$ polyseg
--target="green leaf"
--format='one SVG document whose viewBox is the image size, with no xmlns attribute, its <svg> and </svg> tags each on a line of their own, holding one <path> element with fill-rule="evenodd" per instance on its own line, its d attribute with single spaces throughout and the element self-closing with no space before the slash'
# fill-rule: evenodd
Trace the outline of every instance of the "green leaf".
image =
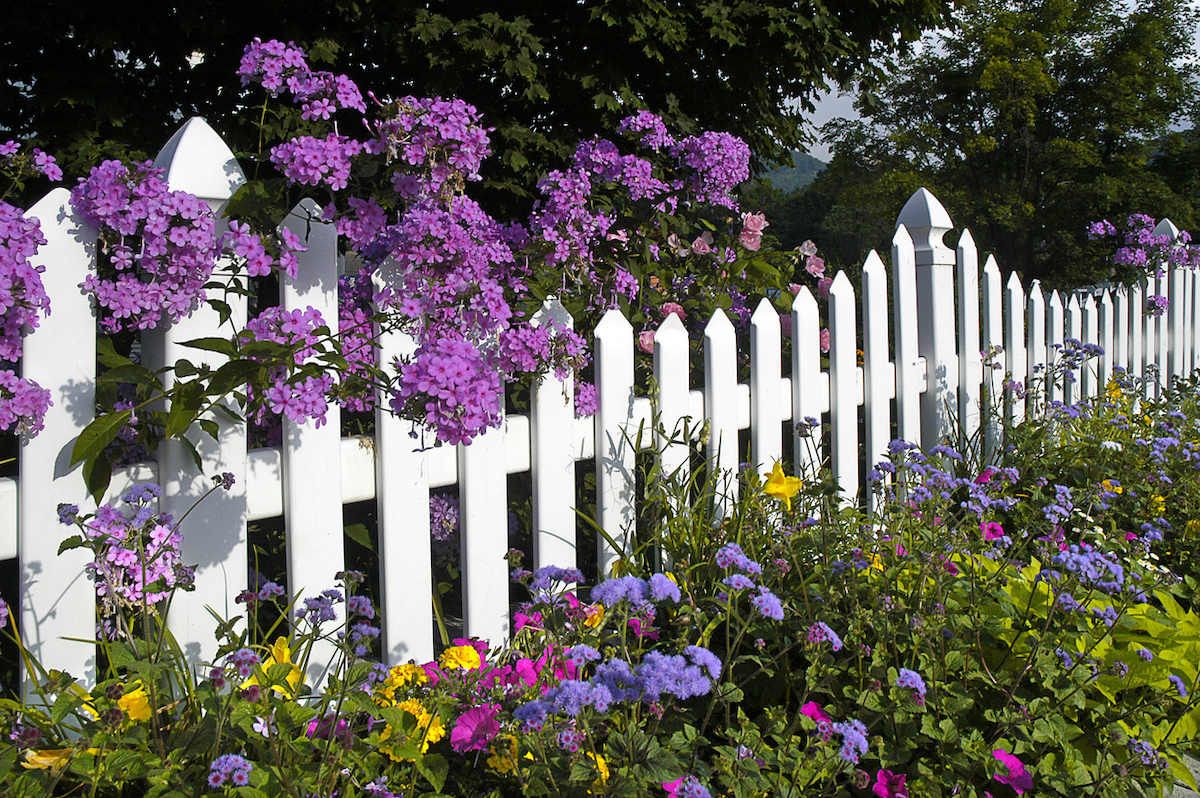
<svg viewBox="0 0 1200 798">
<path fill-rule="evenodd" d="M 448 773 L 448 761 L 440 754 L 426 754 L 416 760 L 416 766 L 419 772 L 440 792 L 444 786 Z"/>
<path fill-rule="evenodd" d="M 205 337 L 185 342 L 181 345 L 191 348 L 220 353 L 228 355 L 232 357 L 236 354 L 236 345 L 227 339 L 218 337 Z"/>
<path fill-rule="evenodd" d="M 131 416 L 131 411 L 123 410 L 103 414 L 91 422 L 80 434 L 73 448 L 70 464 L 72 466 L 96 456 L 111 442 L 128 422 Z"/>
<path fill-rule="evenodd" d="M 251 360 L 231 360 L 220 367 L 212 377 L 209 384 L 209 393 L 215 396 L 222 396 L 235 388 L 246 384 L 250 377 L 264 368 L 264 364 Z"/>
<path fill-rule="evenodd" d="M 198 382 L 190 382 L 179 385 L 172 393 L 171 400 L 171 408 L 168 416 L 164 435 L 168 437 L 177 437 L 187 430 L 197 418 L 203 399 L 204 392 L 202 384 Z"/>
<path fill-rule="evenodd" d="M 125 365 L 110 368 L 97 376 L 97 382 L 131 383 L 146 386 L 161 392 L 162 386 L 156 375 L 148 369 L 137 364 L 130 363 Z"/>
<path fill-rule="evenodd" d="M 112 473 L 111 461 L 102 451 L 93 458 L 86 461 L 83 467 L 83 477 L 89 494 L 98 504 L 110 485 Z"/>
<path fill-rule="evenodd" d="M 345 527 L 345 534 L 352 540 L 367 549 L 371 551 L 375 550 L 371 540 L 369 532 L 367 528 L 364 524 L 354 524 L 349 526 Z"/>
</svg>

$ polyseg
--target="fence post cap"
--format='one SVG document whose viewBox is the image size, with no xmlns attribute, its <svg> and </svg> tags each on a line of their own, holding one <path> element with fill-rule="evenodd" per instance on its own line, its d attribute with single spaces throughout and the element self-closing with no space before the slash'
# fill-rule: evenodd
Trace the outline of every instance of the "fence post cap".
<svg viewBox="0 0 1200 798">
<path fill-rule="evenodd" d="M 914 241 L 915 265 L 955 264 L 955 253 L 943 243 L 942 236 L 953 227 L 953 223 L 947 211 L 932 193 L 923 187 L 915 192 L 906 203 L 897 218 L 896 226 L 904 226 Z"/>
<path fill-rule="evenodd" d="M 206 201 L 219 216 L 224 206 L 238 189 L 246 183 L 246 178 L 233 153 L 221 137 L 203 118 L 196 116 L 185 122 L 166 144 L 155 159 L 153 165 L 165 169 L 165 178 L 171 190 L 186 191 Z"/>
</svg>

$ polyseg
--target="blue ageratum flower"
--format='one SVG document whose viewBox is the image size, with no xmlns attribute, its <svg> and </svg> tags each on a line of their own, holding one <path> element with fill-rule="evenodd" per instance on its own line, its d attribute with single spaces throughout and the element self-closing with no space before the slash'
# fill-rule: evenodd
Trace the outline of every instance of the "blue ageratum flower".
<svg viewBox="0 0 1200 798">
<path fill-rule="evenodd" d="M 896 686 L 902 688 L 911 689 L 923 697 L 926 695 L 926 686 L 921 676 L 915 671 L 902 667 L 896 680 Z"/>
</svg>

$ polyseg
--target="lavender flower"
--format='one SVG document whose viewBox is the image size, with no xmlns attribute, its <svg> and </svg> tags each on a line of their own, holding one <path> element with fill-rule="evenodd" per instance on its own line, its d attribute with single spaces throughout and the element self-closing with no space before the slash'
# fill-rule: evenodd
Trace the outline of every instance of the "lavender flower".
<svg viewBox="0 0 1200 798">
<path fill-rule="evenodd" d="M 926 686 L 921 676 L 915 671 L 905 668 L 900 668 L 896 683 L 897 687 L 913 690 L 921 696 L 926 696 Z"/>
</svg>

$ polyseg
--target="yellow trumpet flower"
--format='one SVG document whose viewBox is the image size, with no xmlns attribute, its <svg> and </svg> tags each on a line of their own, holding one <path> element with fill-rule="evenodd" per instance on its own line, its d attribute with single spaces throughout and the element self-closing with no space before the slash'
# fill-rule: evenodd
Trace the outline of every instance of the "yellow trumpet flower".
<svg viewBox="0 0 1200 798">
<path fill-rule="evenodd" d="M 791 511 L 791 500 L 798 492 L 802 484 L 801 480 L 795 477 L 785 475 L 780 463 L 776 462 L 772 471 L 767 477 L 767 481 L 763 489 L 764 493 L 784 502 L 787 510 Z"/>
</svg>

